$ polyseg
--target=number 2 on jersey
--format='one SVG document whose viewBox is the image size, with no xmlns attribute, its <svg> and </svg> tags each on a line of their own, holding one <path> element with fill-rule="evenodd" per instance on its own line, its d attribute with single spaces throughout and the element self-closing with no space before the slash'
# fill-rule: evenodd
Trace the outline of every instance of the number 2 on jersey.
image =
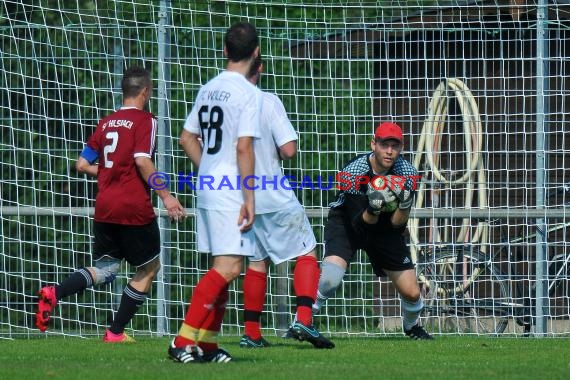
<svg viewBox="0 0 570 380">
<path fill-rule="evenodd" d="M 199 123 L 202 130 L 202 138 L 207 154 L 215 154 L 221 149 L 222 137 L 223 111 L 221 107 L 217 106 L 212 107 L 210 111 L 208 105 L 203 105 L 198 112 Z"/>
<path fill-rule="evenodd" d="M 111 140 L 111 144 L 105 145 L 103 150 L 104 156 L 104 164 L 106 168 L 111 168 L 113 167 L 113 163 L 114 162 L 109 159 L 109 154 L 114 152 L 116 149 L 118 141 L 119 136 L 118 132 L 113 131 L 115 132 L 109 132 L 104 136 L 108 139 Z"/>
</svg>

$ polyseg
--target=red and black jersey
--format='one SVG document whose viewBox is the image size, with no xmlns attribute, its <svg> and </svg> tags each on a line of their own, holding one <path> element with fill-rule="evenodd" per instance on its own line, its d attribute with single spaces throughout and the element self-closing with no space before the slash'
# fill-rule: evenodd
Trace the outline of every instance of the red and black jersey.
<svg viewBox="0 0 570 380">
<path fill-rule="evenodd" d="M 86 144 L 99 154 L 99 163 L 97 180 L 98 188 L 95 206 L 95 221 L 131 225 L 144 225 L 150 223 L 155 217 L 150 195 L 150 189 L 148 185 L 139 174 L 134 159 L 141 156 L 152 158 L 154 149 L 157 125 L 156 120 L 151 113 L 132 107 L 123 107 L 100 121 L 95 131 Z"/>
</svg>

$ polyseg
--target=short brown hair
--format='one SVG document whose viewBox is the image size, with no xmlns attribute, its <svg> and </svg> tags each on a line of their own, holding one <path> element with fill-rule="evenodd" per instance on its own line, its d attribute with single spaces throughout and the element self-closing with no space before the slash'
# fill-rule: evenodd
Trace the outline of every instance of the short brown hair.
<svg viewBox="0 0 570 380">
<path fill-rule="evenodd" d="M 124 73 L 121 83 L 122 93 L 124 98 L 128 98 L 135 97 L 146 87 L 150 87 L 152 83 L 150 72 L 146 69 L 138 66 L 132 66 L 127 69 Z"/>
</svg>

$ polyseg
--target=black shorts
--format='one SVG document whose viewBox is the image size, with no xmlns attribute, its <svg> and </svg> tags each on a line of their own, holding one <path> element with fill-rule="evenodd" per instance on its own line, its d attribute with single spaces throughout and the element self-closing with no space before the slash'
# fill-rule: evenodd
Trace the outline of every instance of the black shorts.
<svg viewBox="0 0 570 380">
<path fill-rule="evenodd" d="M 137 267 L 145 264 L 151 261 L 160 254 L 160 235 L 156 218 L 150 223 L 142 226 L 128 225 L 98 222 L 94 222 L 94 236 L 93 257 L 95 262 L 104 256 L 109 256 L 120 260 L 124 259 L 131 265 Z"/>
<path fill-rule="evenodd" d="M 415 265 L 412 261 L 410 251 L 406 244 L 405 238 L 403 234 L 397 231 L 391 231 L 383 233 L 371 234 L 357 234 L 340 213 L 331 212 L 325 225 L 324 235 L 325 245 L 325 257 L 335 255 L 342 258 L 349 264 L 352 260 L 358 249 L 363 249 L 367 254 L 375 274 L 380 277 L 385 275 L 383 269 L 394 271 L 401 271 L 410 269 L 414 269 Z"/>
</svg>

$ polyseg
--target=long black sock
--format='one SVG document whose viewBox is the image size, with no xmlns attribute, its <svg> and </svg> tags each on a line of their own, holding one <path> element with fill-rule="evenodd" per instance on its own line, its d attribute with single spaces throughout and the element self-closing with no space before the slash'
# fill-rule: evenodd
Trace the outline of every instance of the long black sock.
<svg viewBox="0 0 570 380">
<path fill-rule="evenodd" d="M 125 327 L 133 317 L 137 311 L 139 307 L 143 304 L 147 297 L 147 293 L 140 292 L 135 289 L 128 283 L 123 292 L 119 308 L 109 329 L 112 333 L 117 334 L 123 333 Z"/>
<path fill-rule="evenodd" d="M 93 279 L 89 271 L 85 268 L 79 268 L 68 277 L 59 284 L 55 286 L 56 294 L 56 298 L 60 300 L 70 295 L 81 293 L 83 291 L 87 288 L 93 286 Z"/>
</svg>

